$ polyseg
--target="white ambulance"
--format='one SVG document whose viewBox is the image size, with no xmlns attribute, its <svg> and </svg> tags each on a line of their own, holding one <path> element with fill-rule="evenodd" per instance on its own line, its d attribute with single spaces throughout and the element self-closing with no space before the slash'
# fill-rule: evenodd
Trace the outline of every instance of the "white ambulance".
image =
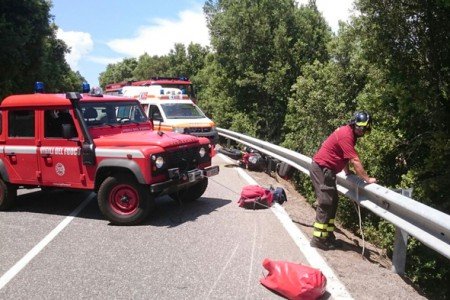
<svg viewBox="0 0 450 300">
<path fill-rule="evenodd" d="M 213 144 L 217 144 L 219 138 L 214 122 L 205 115 L 202 111 L 181 89 L 175 88 L 163 87 L 159 85 L 154 85 L 150 86 L 124 86 L 122 89 L 123 96 L 138 99 L 142 105 L 148 117 L 152 119 L 156 130 L 171 131 L 202 137 L 208 137 Z"/>
</svg>

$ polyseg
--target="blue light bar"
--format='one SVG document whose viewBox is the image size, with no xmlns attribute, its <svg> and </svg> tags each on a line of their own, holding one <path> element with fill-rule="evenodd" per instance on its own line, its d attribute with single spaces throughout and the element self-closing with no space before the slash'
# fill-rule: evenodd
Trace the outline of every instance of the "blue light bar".
<svg viewBox="0 0 450 300">
<path fill-rule="evenodd" d="M 82 87 L 82 93 L 89 93 L 90 91 L 90 87 L 89 83 L 85 82 L 83 82 Z"/>
<path fill-rule="evenodd" d="M 34 89 L 35 93 L 44 93 L 44 83 L 42 82 L 35 82 Z"/>
</svg>

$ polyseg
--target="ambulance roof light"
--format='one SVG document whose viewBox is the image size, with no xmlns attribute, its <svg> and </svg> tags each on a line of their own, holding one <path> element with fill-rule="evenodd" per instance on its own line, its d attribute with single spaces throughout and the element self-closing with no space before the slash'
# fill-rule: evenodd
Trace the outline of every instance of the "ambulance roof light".
<svg viewBox="0 0 450 300">
<path fill-rule="evenodd" d="M 103 97 L 103 90 L 99 87 L 94 87 L 90 89 L 89 95 L 95 97 Z"/>
</svg>

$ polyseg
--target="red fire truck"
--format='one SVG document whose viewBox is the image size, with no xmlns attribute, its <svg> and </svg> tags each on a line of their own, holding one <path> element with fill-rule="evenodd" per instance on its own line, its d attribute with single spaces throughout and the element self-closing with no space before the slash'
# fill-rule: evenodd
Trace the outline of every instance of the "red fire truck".
<svg viewBox="0 0 450 300">
<path fill-rule="evenodd" d="M 52 189 L 91 190 L 96 192 L 100 210 L 111 223 L 121 225 L 132 225 L 142 222 L 153 208 L 155 197 L 166 194 L 176 199 L 187 201 L 194 200 L 202 196 L 208 186 L 208 177 L 218 174 L 219 170 L 218 166 L 211 166 L 213 147 L 207 138 L 155 130 L 143 110 L 138 100 L 123 97 L 103 95 L 95 91 L 91 93 L 46 94 L 42 93 L 9 96 L 0 103 L 0 210 L 6 210 L 13 205 L 19 188 L 31 188 L 40 187 L 44 190 Z"/>
<path fill-rule="evenodd" d="M 176 88 L 181 90 L 185 94 L 194 102 L 196 102 L 195 92 L 191 81 L 185 77 L 153 77 L 149 79 L 141 81 L 126 81 L 115 83 L 107 84 L 105 88 L 105 94 L 114 95 L 121 95 L 121 89 L 125 86 L 149 86 L 158 85 L 164 88 Z"/>
</svg>

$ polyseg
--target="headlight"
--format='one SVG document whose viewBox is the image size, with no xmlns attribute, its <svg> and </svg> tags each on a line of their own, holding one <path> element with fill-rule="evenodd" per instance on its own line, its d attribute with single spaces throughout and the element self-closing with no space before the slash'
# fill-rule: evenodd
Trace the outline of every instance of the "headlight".
<svg viewBox="0 0 450 300">
<path fill-rule="evenodd" d="M 248 160 L 250 160 L 248 161 L 254 164 L 256 164 L 258 160 L 258 157 L 256 156 L 250 156 Z"/>
<path fill-rule="evenodd" d="M 185 132 L 185 128 L 181 127 L 175 127 L 173 130 L 174 132 L 179 133 L 184 133 Z"/>
<path fill-rule="evenodd" d="M 155 164 L 155 165 L 158 169 L 162 167 L 164 164 L 164 158 L 162 156 L 158 156 L 152 155 L 152 157 L 151 157 Z"/>
<path fill-rule="evenodd" d="M 199 154 L 202 159 L 205 155 L 206 153 L 206 151 L 204 147 L 203 147 L 202 146 L 199 150 Z"/>
</svg>

